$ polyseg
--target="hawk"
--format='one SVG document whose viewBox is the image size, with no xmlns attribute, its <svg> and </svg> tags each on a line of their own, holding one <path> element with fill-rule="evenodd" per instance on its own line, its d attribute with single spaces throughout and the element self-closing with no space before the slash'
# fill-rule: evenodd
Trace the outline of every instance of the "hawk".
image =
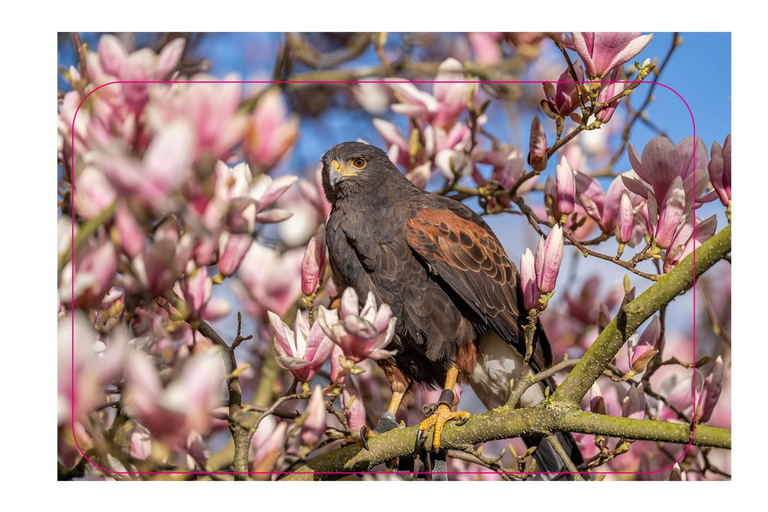
<svg viewBox="0 0 768 512">
<path fill-rule="evenodd" d="M 437 408 L 419 427 L 420 442 L 433 427 L 433 449 L 439 449 L 443 425 L 450 420 L 466 421 L 470 413 L 455 410 L 454 385 L 467 382 L 488 409 L 504 405 L 510 394 L 510 379 L 518 379 L 525 352 L 523 326 L 527 320 L 517 271 L 492 230 L 480 216 L 456 200 L 424 191 L 413 185 L 379 148 L 362 142 L 344 142 L 329 149 L 322 158 L 323 189 L 332 206 L 325 230 L 330 266 L 339 289 L 352 287 L 362 299 L 371 291 L 378 302 L 389 304 L 398 320 L 394 339 L 386 349 L 397 351 L 391 358 L 378 361 L 387 376 L 392 392 L 391 404 L 373 432 L 377 434 L 395 427 L 395 414 L 412 384 L 419 383 L 443 389 Z M 551 366 L 552 353 L 541 324 L 536 330 L 530 366 L 533 373 Z M 563 463 L 548 443 L 542 443 L 534 454 L 539 467 L 545 471 L 562 471 Z M 551 381 L 529 388 L 520 402 L 525 407 L 543 400 L 545 385 L 555 386 Z M 573 440 L 567 433 L 560 438 L 577 465 L 583 461 Z M 524 438 L 527 444 L 539 445 L 541 438 Z"/>
</svg>

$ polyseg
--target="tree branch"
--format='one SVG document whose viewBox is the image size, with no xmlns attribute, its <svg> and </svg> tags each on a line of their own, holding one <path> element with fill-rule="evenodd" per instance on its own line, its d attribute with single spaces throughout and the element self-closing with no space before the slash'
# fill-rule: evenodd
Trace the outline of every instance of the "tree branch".
<svg viewBox="0 0 768 512">
<path fill-rule="evenodd" d="M 691 288 L 694 282 L 694 254 L 690 254 L 671 271 L 663 276 L 635 300 L 624 305 L 617 316 L 607 326 L 554 393 L 553 401 L 578 403 L 605 369 L 609 365 L 630 335 L 646 320 L 662 307 L 672 301 L 675 297 Z M 696 252 L 696 278 L 731 251 L 731 229 L 729 225 L 698 248 Z"/>
</svg>

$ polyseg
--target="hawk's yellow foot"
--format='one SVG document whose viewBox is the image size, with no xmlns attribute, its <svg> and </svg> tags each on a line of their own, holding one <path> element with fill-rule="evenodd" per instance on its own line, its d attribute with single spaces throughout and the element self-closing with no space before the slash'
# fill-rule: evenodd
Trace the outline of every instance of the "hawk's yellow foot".
<svg viewBox="0 0 768 512">
<path fill-rule="evenodd" d="M 435 451 L 441 447 L 441 437 L 444 426 L 448 421 L 459 420 L 458 425 L 463 425 L 470 418 L 470 413 L 465 411 L 459 411 L 453 412 L 450 407 L 444 403 L 440 403 L 434 413 L 420 423 L 416 442 L 417 446 L 421 446 L 426 440 L 430 429 L 434 427 L 434 432 L 432 446 Z"/>
</svg>

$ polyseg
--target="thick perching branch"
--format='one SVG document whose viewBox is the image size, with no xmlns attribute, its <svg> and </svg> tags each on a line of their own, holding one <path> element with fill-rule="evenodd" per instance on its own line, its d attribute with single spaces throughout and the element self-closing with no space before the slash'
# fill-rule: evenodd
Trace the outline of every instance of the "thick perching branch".
<svg viewBox="0 0 768 512">
<path fill-rule="evenodd" d="M 547 436 L 559 431 L 577 432 L 640 440 L 646 440 L 722 448 L 730 448 L 730 430 L 699 425 L 693 433 L 689 424 L 609 416 L 583 412 L 579 410 L 578 402 L 616 355 L 632 332 L 655 312 L 692 286 L 694 281 L 694 256 L 693 253 L 631 303 L 627 303 L 617 317 L 601 333 L 591 347 L 552 396 L 533 407 L 521 409 L 504 406 L 473 417 L 462 428 L 448 424 L 442 434 L 442 446 L 447 449 L 493 440 L 532 435 Z M 336 478 L 348 472 L 368 471 L 377 465 L 392 459 L 413 454 L 417 427 L 411 427 L 392 431 L 369 440 L 370 451 L 358 444 L 343 447 L 309 461 L 284 479 L 297 480 Z M 696 249 L 696 278 L 731 252 L 730 225 Z"/>
</svg>

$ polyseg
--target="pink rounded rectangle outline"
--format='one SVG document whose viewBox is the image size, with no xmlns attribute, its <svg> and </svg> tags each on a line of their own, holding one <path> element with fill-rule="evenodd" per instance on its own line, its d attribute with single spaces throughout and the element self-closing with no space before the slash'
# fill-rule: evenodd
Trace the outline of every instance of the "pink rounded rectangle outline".
<svg viewBox="0 0 768 512">
<path fill-rule="evenodd" d="M 73 196 L 75 188 L 74 167 L 74 129 L 77 116 L 83 104 L 97 91 L 110 85 L 121 84 L 307 84 L 386 84 L 399 83 L 422 84 L 540 84 L 549 83 L 582 84 L 594 82 L 632 84 L 637 82 L 630 80 L 597 80 L 593 81 L 551 80 L 544 81 L 528 80 L 420 80 L 388 79 L 386 80 L 336 80 L 326 81 L 302 80 L 118 80 L 105 83 L 93 89 L 80 102 L 75 112 L 71 125 L 71 162 L 73 173 L 71 186 Z M 390 471 L 299 472 L 205 471 L 116 471 L 104 468 L 88 458 L 79 444 L 75 428 L 74 416 L 70 415 L 73 440 L 80 454 L 92 465 L 104 473 L 133 475 L 184 474 L 228 474 L 271 475 L 304 474 L 317 475 L 394 474 Z M 697 423 L 693 421 L 691 438 L 679 458 L 668 465 L 653 471 L 644 471 L 622 472 L 617 471 L 549 472 L 538 471 L 530 472 L 503 472 L 510 475 L 533 474 L 561 475 L 574 474 L 606 475 L 611 474 L 630 474 L 639 475 L 654 474 L 667 470 L 684 458 L 692 445 Z M 72 292 L 71 311 L 72 360 L 71 373 L 71 408 L 75 411 L 74 346 L 74 266 L 74 251 L 72 251 L 71 280 Z M 662 82 L 643 80 L 639 84 L 658 85 L 674 93 L 683 103 L 690 114 L 694 141 L 696 137 L 695 118 L 689 105 L 680 93 Z M 693 250 L 693 358 L 695 362 L 696 346 L 696 250 Z M 406 472 L 413 475 L 428 474 L 474 474 L 498 474 L 494 471 L 469 471 L 417 472 Z M 694 415 L 697 394 L 696 385 L 697 372 L 694 367 L 692 376 L 693 410 Z M 694 143 L 692 156 L 694 181 L 696 181 L 696 156 L 697 144 Z M 74 209 L 72 209 L 72 247 L 74 247 Z M 692 238 L 696 237 L 696 218 L 694 214 Z"/>
</svg>

